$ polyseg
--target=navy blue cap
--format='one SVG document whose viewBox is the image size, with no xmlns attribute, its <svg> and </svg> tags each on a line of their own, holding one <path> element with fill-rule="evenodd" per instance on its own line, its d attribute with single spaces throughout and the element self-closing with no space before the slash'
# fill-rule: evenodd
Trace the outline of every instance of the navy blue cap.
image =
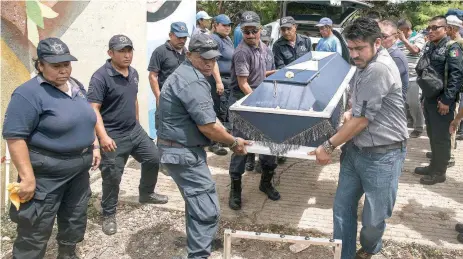
<svg viewBox="0 0 463 259">
<path fill-rule="evenodd" d="M 175 22 L 171 24 L 171 29 L 170 31 L 176 35 L 178 37 L 189 37 L 189 34 L 188 29 L 185 23 L 183 22 Z"/>
<path fill-rule="evenodd" d="M 233 24 L 229 17 L 228 16 L 224 14 L 219 14 L 221 15 L 216 16 L 214 19 L 215 22 L 219 24 L 228 25 Z"/>
<path fill-rule="evenodd" d="M 333 25 L 333 21 L 329 18 L 325 17 L 323 18 L 322 18 L 316 26 L 318 27 L 327 26 L 331 26 Z"/>
<path fill-rule="evenodd" d="M 41 59 L 48 63 L 52 64 L 71 61 L 78 61 L 75 57 L 71 55 L 69 49 L 65 43 L 58 38 L 47 38 L 42 40 L 38 44 L 37 49 L 37 53 L 38 59 Z"/>
</svg>

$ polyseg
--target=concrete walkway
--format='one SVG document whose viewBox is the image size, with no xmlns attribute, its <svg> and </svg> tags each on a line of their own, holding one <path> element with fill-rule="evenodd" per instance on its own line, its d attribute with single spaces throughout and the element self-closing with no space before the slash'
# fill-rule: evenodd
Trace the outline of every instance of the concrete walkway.
<svg viewBox="0 0 463 259">
<path fill-rule="evenodd" d="M 233 220 L 240 219 L 244 224 L 248 223 L 265 224 L 275 224 L 312 230 L 320 232 L 328 237 L 332 235 L 332 206 L 337 184 L 339 169 L 338 150 L 333 163 L 327 166 L 319 166 L 309 160 L 288 159 L 286 163 L 278 167 L 275 183 L 282 196 L 280 201 L 271 201 L 262 193 L 258 189 L 260 175 L 252 172 L 246 173 L 243 180 L 243 207 L 241 211 L 232 211 L 228 206 L 229 179 L 228 170 L 230 155 L 222 157 L 209 153 L 208 162 L 219 191 L 222 218 Z M 424 186 L 419 184 L 419 176 L 412 173 L 416 166 L 425 165 L 430 161 L 425 156 L 425 152 L 429 151 L 429 140 L 425 137 L 409 140 L 408 153 L 402 176 L 401 175 L 398 195 L 393 217 L 389 219 L 385 238 L 400 242 L 424 244 L 442 248 L 463 249 L 463 245 L 457 242 L 454 227 L 458 221 L 463 221 L 463 165 L 462 146 L 456 150 L 456 166 L 449 169 L 446 182 L 432 186 Z M 138 163 L 133 161 L 128 164 L 122 182 L 120 197 L 121 201 L 134 203 L 138 201 L 138 187 L 140 172 Z M 170 200 L 168 204 L 158 206 L 184 211 L 184 203 L 176 186 L 171 178 L 160 173 L 156 191 L 169 196 Z M 101 193 L 101 178 L 92 183 L 92 189 L 94 193 Z"/>
</svg>

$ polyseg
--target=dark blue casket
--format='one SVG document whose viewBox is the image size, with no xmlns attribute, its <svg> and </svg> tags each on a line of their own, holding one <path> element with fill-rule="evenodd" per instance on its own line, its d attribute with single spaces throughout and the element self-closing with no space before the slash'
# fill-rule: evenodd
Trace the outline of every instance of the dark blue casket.
<svg viewBox="0 0 463 259">
<path fill-rule="evenodd" d="M 335 133 L 340 124 L 346 103 L 346 91 L 356 68 L 347 63 L 338 53 L 312 51 L 265 79 L 251 94 L 244 97 L 230 107 L 230 117 L 232 121 L 234 130 L 239 130 L 247 139 L 255 141 L 253 145 L 247 149 L 249 153 L 280 155 L 310 159 L 307 154 Z"/>
</svg>

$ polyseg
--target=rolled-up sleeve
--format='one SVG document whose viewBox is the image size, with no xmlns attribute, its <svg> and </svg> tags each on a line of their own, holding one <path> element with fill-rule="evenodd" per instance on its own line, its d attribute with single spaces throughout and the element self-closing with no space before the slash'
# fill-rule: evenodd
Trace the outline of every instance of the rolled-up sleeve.
<svg viewBox="0 0 463 259">
<path fill-rule="evenodd" d="M 39 120 L 39 112 L 38 108 L 34 106 L 31 102 L 22 95 L 18 93 L 14 93 L 11 99 L 6 112 L 5 117 L 2 134 L 4 139 L 27 139 L 35 129 L 37 127 Z"/>
<path fill-rule="evenodd" d="M 101 104 L 105 98 L 107 90 L 107 86 L 106 85 L 102 80 L 97 78 L 94 76 L 92 76 L 89 85 L 87 96 L 88 101 L 92 103 L 96 103 Z"/>
<path fill-rule="evenodd" d="M 389 72 L 389 68 L 385 65 L 381 63 L 375 63 L 370 66 L 362 73 L 361 77 L 356 85 L 356 87 L 353 91 L 353 99 L 356 103 L 352 103 L 352 113 L 354 117 L 366 117 L 370 122 L 374 120 L 377 113 L 381 108 L 384 97 L 389 93 L 390 89 L 394 82 L 392 76 Z"/>
<path fill-rule="evenodd" d="M 198 125 L 204 125 L 216 122 L 216 115 L 213 106 L 213 101 L 211 95 L 211 91 L 210 86 L 205 82 L 199 81 L 191 84 L 179 92 L 178 96 L 185 108 L 188 112 L 193 120 Z"/>
<path fill-rule="evenodd" d="M 233 57 L 233 59 L 235 70 L 236 76 L 249 76 L 250 67 L 249 60 L 247 57 L 245 52 L 241 51 L 238 52 L 237 51 Z"/>
</svg>

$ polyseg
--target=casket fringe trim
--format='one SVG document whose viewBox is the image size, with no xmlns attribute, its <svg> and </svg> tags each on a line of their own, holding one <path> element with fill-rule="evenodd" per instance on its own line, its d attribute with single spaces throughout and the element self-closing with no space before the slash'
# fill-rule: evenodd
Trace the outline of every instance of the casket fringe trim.
<svg viewBox="0 0 463 259">
<path fill-rule="evenodd" d="M 313 126 L 302 132 L 280 143 L 275 143 L 270 141 L 268 137 L 264 134 L 257 128 L 238 114 L 234 112 L 230 112 L 230 118 L 233 124 L 233 129 L 236 129 L 249 139 L 252 140 L 261 142 L 263 145 L 269 148 L 272 154 L 279 156 L 285 155 L 288 151 L 297 149 L 301 146 L 305 146 L 310 144 L 310 141 L 316 141 L 322 137 L 331 136 L 336 133 L 336 129 L 332 125 L 328 119 L 324 119 Z"/>
</svg>

